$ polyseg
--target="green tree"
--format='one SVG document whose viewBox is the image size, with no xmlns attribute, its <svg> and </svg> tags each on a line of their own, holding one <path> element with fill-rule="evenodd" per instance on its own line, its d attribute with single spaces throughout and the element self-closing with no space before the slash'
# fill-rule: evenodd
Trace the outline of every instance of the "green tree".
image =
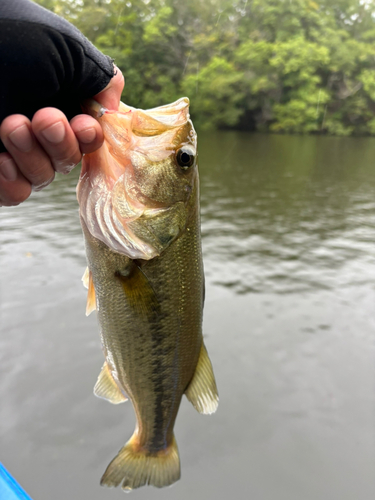
<svg viewBox="0 0 375 500">
<path fill-rule="evenodd" d="M 206 0 L 59 0 L 36 0 L 40 4 L 71 21 L 101 50 L 112 57 L 125 74 L 126 84 L 123 100 L 136 107 L 154 107 L 187 94 L 191 99 L 192 117 L 199 126 L 253 129 L 276 132 L 351 134 L 375 134 L 375 3 L 357 0 Z"/>
</svg>

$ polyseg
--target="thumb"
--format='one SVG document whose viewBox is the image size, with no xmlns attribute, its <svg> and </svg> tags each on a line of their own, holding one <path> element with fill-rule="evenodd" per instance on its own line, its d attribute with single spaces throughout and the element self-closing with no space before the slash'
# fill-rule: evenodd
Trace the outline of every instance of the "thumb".
<svg viewBox="0 0 375 500">
<path fill-rule="evenodd" d="M 115 74 L 108 84 L 106 88 L 96 95 L 95 94 L 94 99 L 107 109 L 112 110 L 118 110 L 119 105 L 123 88 L 125 83 L 124 77 L 120 69 L 114 66 Z"/>
</svg>

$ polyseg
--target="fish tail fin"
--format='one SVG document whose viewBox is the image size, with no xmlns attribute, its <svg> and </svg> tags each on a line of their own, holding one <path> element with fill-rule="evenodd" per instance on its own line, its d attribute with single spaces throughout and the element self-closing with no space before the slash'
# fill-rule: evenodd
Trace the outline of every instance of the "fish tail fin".
<svg viewBox="0 0 375 500">
<path fill-rule="evenodd" d="M 131 438 L 108 466 L 101 480 L 101 484 L 110 487 L 115 487 L 121 484 L 123 490 L 128 491 L 146 485 L 152 485 L 159 488 L 170 485 L 177 481 L 180 477 L 180 463 L 178 450 L 174 435 L 170 444 L 163 450 L 152 453 L 139 446 L 137 432 Z"/>
</svg>

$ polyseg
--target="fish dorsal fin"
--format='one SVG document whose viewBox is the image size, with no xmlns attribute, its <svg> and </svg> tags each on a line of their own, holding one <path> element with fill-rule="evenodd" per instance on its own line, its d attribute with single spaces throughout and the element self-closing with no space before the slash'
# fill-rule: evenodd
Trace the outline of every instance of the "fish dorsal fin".
<svg viewBox="0 0 375 500">
<path fill-rule="evenodd" d="M 92 275 L 92 274 L 88 267 L 87 267 L 84 274 L 82 278 L 83 285 L 88 289 L 86 308 L 86 316 L 89 316 L 95 309 L 96 311 L 96 302 L 95 289 L 93 284 Z"/>
<path fill-rule="evenodd" d="M 186 397 L 193 405 L 198 412 L 204 414 L 211 414 L 215 412 L 218 406 L 219 398 L 214 375 L 211 363 L 205 345 L 202 343 L 200 354 L 196 369 L 192 379 L 185 392 Z"/>
<path fill-rule="evenodd" d="M 122 393 L 113 377 L 106 361 L 103 366 L 97 381 L 94 388 L 94 394 L 98 397 L 107 400 L 113 404 L 118 404 L 126 401 L 128 398 Z"/>
</svg>

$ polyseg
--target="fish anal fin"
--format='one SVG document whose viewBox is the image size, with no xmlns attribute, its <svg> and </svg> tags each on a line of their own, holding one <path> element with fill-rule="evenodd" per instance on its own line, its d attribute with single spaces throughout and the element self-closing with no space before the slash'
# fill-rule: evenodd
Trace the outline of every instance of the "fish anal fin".
<svg viewBox="0 0 375 500">
<path fill-rule="evenodd" d="M 193 405 L 198 412 L 204 414 L 211 414 L 215 412 L 218 406 L 219 398 L 214 375 L 211 363 L 205 345 L 202 343 L 200 354 L 196 369 L 192 379 L 189 384 L 185 392 L 186 397 Z"/>
<path fill-rule="evenodd" d="M 88 290 L 86 306 L 86 316 L 89 316 L 95 309 L 96 311 L 96 299 L 95 290 L 92 277 L 92 273 L 87 268 L 83 277 L 82 280 L 85 286 L 87 285 Z M 86 278 L 86 276 L 87 271 L 88 271 L 88 275 Z"/>
<path fill-rule="evenodd" d="M 174 436 L 170 444 L 166 448 L 156 452 L 151 452 L 139 445 L 137 431 L 125 446 L 121 449 L 117 455 L 108 466 L 101 480 L 101 485 L 111 487 L 121 486 L 123 490 L 128 492 L 132 490 L 148 484 L 159 488 L 167 486 L 177 481 L 180 477 L 180 461 L 176 442 Z"/>
<path fill-rule="evenodd" d="M 97 381 L 94 388 L 94 394 L 98 397 L 107 400 L 113 404 L 118 404 L 126 401 L 127 397 L 123 394 L 117 384 L 112 375 L 107 362 L 105 362 L 103 366 Z"/>
</svg>

